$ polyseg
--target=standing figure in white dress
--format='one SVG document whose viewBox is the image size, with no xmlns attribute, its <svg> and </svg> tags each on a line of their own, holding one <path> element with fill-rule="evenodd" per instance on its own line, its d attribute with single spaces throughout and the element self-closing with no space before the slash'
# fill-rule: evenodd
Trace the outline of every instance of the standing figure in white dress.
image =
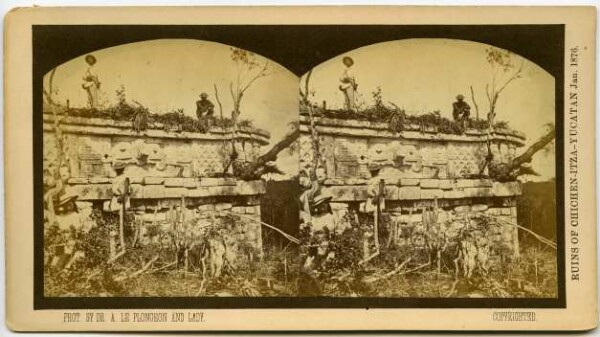
<svg viewBox="0 0 600 337">
<path fill-rule="evenodd" d="M 98 107 L 98 95 L 100 87 L 100 82 L 96 73 L 94 67 L 97 61 L 95 57 L 90 54 L 85 57 L 85 60 L 88 65 L 88 67 L 83 78 L 82 88 L 86 91 L 88 99 L 88 106 L 93 109 Z"/>
<path fill-rule="evenodd" d="M 341 84 L 339 86 L 339 90 L 343 92 L 345 97 L 345 109 L 349 111 L 356 111 L 356 100 L 355 95 L 358 84 L 357 84 L 354 76 L 352 67 L 354 63 L 353 59 L 347 56 L 343 58 L 343 63 L 345 67 L 342 77 L 340 79 Z"/>
</svg>

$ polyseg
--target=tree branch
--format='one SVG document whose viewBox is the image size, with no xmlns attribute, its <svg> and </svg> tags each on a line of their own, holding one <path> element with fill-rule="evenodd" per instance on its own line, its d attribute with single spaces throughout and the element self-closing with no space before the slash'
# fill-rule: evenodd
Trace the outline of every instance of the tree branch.
<svg viewBox="0 0 600 337">
<path fill-rule="evenodd" d="M 219 98 L 218 90 L 216 84 L 213 84 L 215 93 L 215 97 L 217 102 L 219 106 L 221 120 L 223 120 L 223 110 L 221 102 Z"/>
<path fill-rule="evenodd" d="M 522 154 L 518 156 L 512 160 L 512 165 L 513 169 L 517 168 L 521 165 L 525 163 L 530 162 L 533 156 L 539 151 L 546 147 L 550 142 L 554 140 L 556 135 L 554 126 L 552 127 L 547 134 L 543 136 L 534 143 Z"/>
<path fill-rule="evenodd" d="M 476 112 L 476 119 L 479 119 L 479 108 L 477 102 L 476 103 L 473 87 L 471 84 L 470 88 L 471 98 L 473 102 Z"/>
<path fill-rule="evenodd" d="M 267 61 L 266 61 L 262 69 L 257 73 L 255 77 L 254 77 L 244 86 L 240 92 L 240 94 L 242 94 L 259 78 L 264 77 L 268 75 L 266 71 L 267 71 L 268 66 L 269 62 Z"/>
</svg>

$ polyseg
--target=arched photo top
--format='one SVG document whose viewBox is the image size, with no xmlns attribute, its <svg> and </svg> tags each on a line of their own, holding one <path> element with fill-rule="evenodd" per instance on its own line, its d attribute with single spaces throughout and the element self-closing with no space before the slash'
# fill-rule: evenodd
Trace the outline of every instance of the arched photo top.
<svg viewBox="0 0 600 337">
<path fill-rule="evenodd" d="M 549 131 L 546 126 L 555 122 L 555 78 L 537 65 L 515 53 L 486 44 L 466 40 L 418 38 L 384 42 L 366 46 L 343 53 L 319 65 L 312 70 L 309 82 L 309 98 L 312 104 L 334 111 L 354 110 L 359 114 L 379 104 L 392 108 L 397 107 L 409 115 L 420 115 L 436 112 L 448 119 L 453 120 L 453 104 L 460 95 L 471 107 L 471 118 L 486 119 L 492 105 L 495 113 L 495 122 L 501 122 L 511 128 L 526 133 L 526 148 Z M 537 165 L 543 175 L 554 176 L 554 156 L 538 156 L 533 159 L 545 161 Z M 300 88 L 304 92 L 308 73 L 301 78 Z"/>
<path fill-rule="evenodd" d="M 283 118 L 292 121 L 295 117 L 290 109 L 297 109 L 297 77 L 281 65 L 261 56 L 242 49 L 214 42 L 186 39 L 159 39 L 121 45 L 100 50 L 82 55 L 58 66 L 55 70 L 52 83 L 53 99 L 57 104 L 66 105 L 68 99 L 70 107 L 84 107 L 88 105 L 88 98 L 84 88 L 86 72 L 90 67 L 85 57 L 93 56 L 96 61 L 92 67 L 100 83 L 99 104 L 106 106 L 118 101 L 117 92 L 124 89 L 127 99 L 145 105 L 152 113 L 162 113 L 181 108 L 187 115 L 195 116 L 197 101 L 201 93 L 206 93 L 215 104 L 215 85 L 222 103 L 224 117 L 230 117 L 234 106 L 230 86 L 235 91 L 238 80 L 242 89 L 252 82 L 243 94 L 240 119 L 252 119 L 256 125 L 271 130 L 273 121 L 279 121 Z M 48 91 L 51 72 L 44 75 L 44 89 Z M 239 63 L 233 58 L 243 52 Z M 261 74 L 262 69 L 266 64 L 267 70 Z M 274 136 L 278 133 L 272 130 Z M 219 114 L 217 107 L 215 113 Z"/>
<path fill-rule="evenodd" d="M 82 55 L 58 66 L 44 76 L 44 110 L 48 111 L 51 105 L 63 110 L 88 109 L 102 112 L 117 105 L 123 100 L 133 106 L 144 106 L 151 114 L 162 115 L 169 113 L 178 113 L 194 119 L 199 115 L 209 113 L 198 102 L 209 99 L 214 116 L 237 121 L 239 125 L 255 127 L 270 132 L 270 144 L 275 144 L 289 132 L 289 125 L 297 119 L 298 104 L 297 95 L 298 77 L 279 64 L 250 51 L 219 43 L 192 39 L 158 39 L 121 45 L 99 50 Z"/>
</svg>

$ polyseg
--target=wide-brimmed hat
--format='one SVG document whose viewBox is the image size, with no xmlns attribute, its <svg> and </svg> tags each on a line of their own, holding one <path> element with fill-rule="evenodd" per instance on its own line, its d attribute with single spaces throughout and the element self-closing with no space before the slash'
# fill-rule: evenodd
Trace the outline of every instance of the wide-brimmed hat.
<svg viewBox="0 0 600 337">
<path fill-rule="evenodd" d="M 377 162 L 373 162 L 368 164 L 368 170 L 371 171 L 381 170 L 382 166 L 382 164 Z"/>
<path fill-rule="evenodd" d="M 71 202 L 74 202 L 78 197 L 78 195 L 72 192 L 67 191 L 60 196 L 59 195 L 57 207 L 58 206 L 63 206 Z"/>
<path fill-rule="evenodd" d="M 456 99 L 460 100 L 464 99 L 464 96 L 462 94 L 458 94 L 456 97 Z"/>
<path fill-rule="evenodd" d="M 319 195 L 315 197 L 312 203 L 312 206 L 315 207 L 325 203 L 329 203 L 332 199 L 332 196 Z"/>
<path fill-rule="evenodd" d="M 94 56 L 90 54 L 88 55 L 86 55 L 85 58 L 86 63 L 87 63 L 91 65 L 95 64 L 97 61 L 95 57 L 96 56 Z"/>
<path fill-rule="evenodd" d="M 344 59 L 342 60 L 344 64 L 348 61 L 351 63 L 352 66 L 354 63 L 354 61 L 351 57 L 347 56 L 346 56 L 342 58 Z"/>
<path fill-rule="evenodd" d="M 117 170 L 120 169 L 124 169 L 126 167 L 126 163 L 121 161 L 117 161 L 113 163 L 113 169 Z"/>
</svg>

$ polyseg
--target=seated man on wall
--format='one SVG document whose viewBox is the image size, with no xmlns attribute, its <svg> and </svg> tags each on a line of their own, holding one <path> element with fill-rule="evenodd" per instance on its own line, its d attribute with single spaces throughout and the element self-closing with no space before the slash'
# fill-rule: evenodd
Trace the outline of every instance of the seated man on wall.
<svg viewBox="0 0 600 337">
<path fill-rule="evenodd" d="M 208 98 L 208 94 L 204 93 L 200 93 L 200 100 L 196 101 L 197 111 L 196 111 L 198 119 L 202 119 L 202 117 L 209 117 L 213 115 L 214 111 L 214 105 Z"/>
<path fill-rule="evenodd" d="M 453 115 L 454 121 L 465 121 L 469 119 L 470 115 L 470 105 L 464 101 L 464 95 L 460 94 L 455 97 L 457 101 L 453 103 Z"/>
</svg>

